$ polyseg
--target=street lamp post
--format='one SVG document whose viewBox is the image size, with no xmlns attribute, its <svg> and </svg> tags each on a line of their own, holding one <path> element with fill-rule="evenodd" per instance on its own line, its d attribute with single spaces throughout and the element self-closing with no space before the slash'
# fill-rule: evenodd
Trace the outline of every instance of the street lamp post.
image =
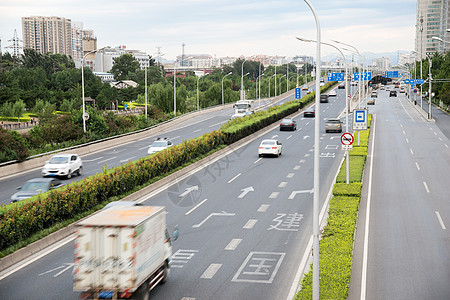
<svg viewBox="0 0 450 300">
<path fill-rule="evenodd" d="M 145 118 L 147 121 L 147 101 L 148 97 L 147 92 L 147 66 L 145 66 Z"/>
<path fill-rule="evenodd" d="M 347 99 L 348 91 L 348 85 L 347 81 L 348 67 L 347 61 L 344 54 L 343 53 L 339 48 L 331 44 L 324 42 L 322 42 L 322 44 L 330 46 L 338 50 L 343 58 L 345 66 L 345 78 L 344 82 L 345 86 L 345 98 L 346 106 L 345 110 L 346 112 L 346 132 L 349 132 L 348 117 L 348 97 Z M 349 150 L 346 150 L 346 184 L 349 184 Z M 298 40 L 306 42 L 315 42 L 317 41 L 300 38 L 297 37 Z"/>
<path fill-rule="evenodd" d="M 208 73 L 203 76 L 199 76 L 197 79 L 197 110 L 199 110 L 199 79 L 202 77 L 209 75 Z"/>
<path fill-rule="evenodd" d="M 268 82 L 269 80 L 269 85 L 268 92 L 269 90 L 268 94 L 268 98 L 272 97 L 271 96 L 270 89 L 270 82 L 271 78 L 275 76 L 277 74 L 275 74 L 270 77 L 269 78 Z M 275 80 L 276 82 L 276 77 Z"/>
<path fill-rule="evenodd" d="M 320 81 L 316 79 L 315 108 L 317 114 L 315 118 L 314 156 L 314 188 L 313 211 L 313 281 L 312 279 L 313 287 L 313 300 L 319 300 L 319 189 L 320 186 L 319 181 L 320 177 L 319 159 L 320 127 Z M 320 49 L 321 45 L 321 35 L 320 24 L 314 8 L 308 0 L 304 0 L 305 2 L 310 8 L 315 18 L 317 34 L 316 52 L 316 68 L 317 74 L 321 73 L 320 67 L 321 55 Z"/>
<path fill-rule="evenodd" d="M 88 55 L 104 49 L 109 48 L 109 46 L 107 46 L 99 49 L 93 50 L 87 53 L 83 56 L 81 65 L 82 89 L 82 112 L 83 126 L 83 130 L 85 134 L 86 132 L 86 118 L 85 113 L 86 115 L 85 108 L 85 97 L 84 78 L 84 68 L 85 60 Z"/>
<path fill-rule="evenodd" d="M 241 87 L 240 96 L 240 100 L 244 100 L 244 90 L 243 79 L 244 75 L 243 71 L 243 67 L 246 60 L 244 59 L 243 63 L 242 61 L 241 72 Z"/>
<path fill-rule="evenodd" d="M 229 72 L 229 73 L 225 75 L 222 79 L 222 105 L 224 105 L 224 89 L 223 85 L 225 77 L 226 77 L 232 74 L 232 72 Z"/>
<path fill-rule="evenodd" d="M 280 96 L 282 92 L 281 91 L 281 79 L 287 75 L 283 74 L 280 78 L 279 76 L 279 82 Z"/>
<path fill-rule="evenodd" d="M 263 73 L 261 74 L 260 74 L 256 80 L 256 84 L 255 97 L 255 101 L 257 98 L 256 94 L 257 94 L 259 88 L 258 108 L 260 105 L 260 93 L 261 81 L 261 77 L 265 74 Z M 259 87 L 258 84 L 258 80 L 259 82 Z"/>
</svg>

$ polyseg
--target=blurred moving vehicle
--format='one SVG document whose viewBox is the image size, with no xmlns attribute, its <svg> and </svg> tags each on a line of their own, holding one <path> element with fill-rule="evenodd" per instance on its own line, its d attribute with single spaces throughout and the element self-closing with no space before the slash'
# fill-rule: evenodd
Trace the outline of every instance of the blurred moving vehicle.
<svg viewBox="0 0 450 300">
<path fill-rule="evenodd" d="M 168 138 L 160 139 L 162 138 L 157 138 L 157 140 L 153 142 L 148 150 L 148 154 L 152 154 L 161 151 L 170 147 L 174 145 L 173 144 Z"/>
<path fill-rule="evenodd" d="M 371 98 L 367 100 L 367 105 L 375 105 L 375 99 Z"/>
<path fill-rule="evenodd" d="M 66 176 L 69 180 L 72 176 L 72 174 L 76 174 L 81 177 L 82 173 L 82 161 L 80 157 L 76 154 L 56 154 L 45 164 L 41 171 L 42 176 L 46 177 L 49 176 L 59 176 L 61 177 Z"/>
<path fill-rule="evenodd" d="M 397 97 L 397 91 L 393 90 L 391 90 L 389 94 L 389 97 Z"/>
<path fill-rule="evenodd" d="M 290 118 L 285 118 L 287 119 L 283 119 L 280 124 L 280 131 L 285 130 L 283 129 L 288 129 L 294 131 L 292 130 L 296 130 L 296 126 L 297 124 L 295 120 Z"/>
<path fill-rule="evenodd" d="M 139 299 L 148 299 L 150 290 L 159 284 L 164 284 L 167 279 L 172 257 L 172 241 L 167 229 L 166 220 L 166 208 L 159 206 L 116 206 L 101 211 L 75 224 L 76 235 L 74 253 L 73 290 L 81 292 L 80 299 L 122 299 L 126 298 Z"/>
<path fill-rule="evenodd" d="M 328 94 L 328 96 L 331 96 L 329 97 L 333 96 L 337 96 L 337 92 L 335 90 L 331 90 Z"/>
<path fill-rule="evenodd" d="M 320 103 L 328 103 L 329 96 L 326 94 L 321 94 L 320 97 Z"/>
<path fill-rule="evenodd" d="M 312 107 L 306 108 L 304 112 L 304 117 L 315 117 L 315 109 L 313 105 Z"/>
<path fill-rule="evenodd" d="M 64 185 L 59 179 L 55 178 L 35 178 L 30 180 L 29 180 L 22 186 L 17 188 L 19 192 L 17 192 L 11 196 L 11 201 L 14 202 L 20 201 L 31 197 L 40 193 L 43 193 L 60 187 Z"/>
<path fill-rule="evenodd" d="M 278 157 L 282 154 L 282 145 L 278 140 L 272 139 L 268 139 L 262 141 L 258 149 L 258 154 L 260 158 L 264 155 L 274 155 Z"/>
<path fill-rule="evenodd" d="M 326 133 L 331 132 L 342 132 L 342 121 L 339 119 L 328 119 L 326 123 L 325 124 L 325 131 Z"/>
</svg>

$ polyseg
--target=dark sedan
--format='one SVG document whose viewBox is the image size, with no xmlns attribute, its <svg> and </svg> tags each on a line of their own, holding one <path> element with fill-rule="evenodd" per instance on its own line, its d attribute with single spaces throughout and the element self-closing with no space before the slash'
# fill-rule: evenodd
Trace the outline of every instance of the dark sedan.
<svg viewBox="0 0 450 300">
<path fill-rule="evenodd" d="M 26 182 L 24 186 L 18 188 L 18 192 L 17 192 L 11 196 L 12 202 L 20 201 L 31 197 L 40 193 L 43 193 L 53 189 L 59 188 L 64 185 L 56 178 L 35 178 Z"/>
<path fill-rule="evenodd" d="M 304 112 L 304 117 L 315 117 L 315 111 L 314 107 L 311 107 L 307 108 Z"/>
<path fill-rule="evenodd" d="M 283 119 L 280 124 L 280 131 L 287 129 L 290 130 L 296 130 L 296 121 L 292 119 L 288 118 L 284 119 Z"/>
<path fill-rule="evenodd" d="M 397 97 L 397 91 L 393 90 L 391 90 L 389 96 L 390 97 Z"/>
</svg>

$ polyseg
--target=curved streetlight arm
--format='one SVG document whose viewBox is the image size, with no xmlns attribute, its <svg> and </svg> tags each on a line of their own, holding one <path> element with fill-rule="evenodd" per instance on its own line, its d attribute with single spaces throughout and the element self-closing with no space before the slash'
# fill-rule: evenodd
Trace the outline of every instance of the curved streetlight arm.
<svg viewBox="0 0 450 300">
<path fill-rule="evenodd" d="M 99 49 L 93 50 L 85 54 L 82 59 L 81 64 L 82 85 L 82 112 L 83 126 L 83 130 L 85 134 L 86 132 L 86 127 L 85 108 L 85 98 L 84 79 L 84 68 L 85 60 L 88 55 L 107 48 L 110 48 L 110 46 L 106 46 Z"/>
</svg>

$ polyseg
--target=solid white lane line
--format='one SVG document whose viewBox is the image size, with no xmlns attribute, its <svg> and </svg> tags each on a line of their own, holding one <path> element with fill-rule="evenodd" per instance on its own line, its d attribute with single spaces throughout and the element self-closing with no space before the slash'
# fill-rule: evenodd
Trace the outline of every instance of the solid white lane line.
<svg viewBox="0 0 450 300">
<path fill-rule="evenodd" d="M 202 201 L 193 208 L 184 214 L 187 215 L 188 215 L 201 205 L 209 199 L 205 199 Z"/>
<path fill-rule="evenodd" d="M 415 162 L 416 166 L 417 169 L 420 170 L 420 168 L 417 162 Z"/>
<path fill-rule="evenodd" d="M 112 160 L 116 158 L 117 158 L 117 156 L 113 156 L 115 157 L 112 157 L 108 159 L 107 159 L 97 162 L 99 164 L 107 161 Z"/>
<path fill-rule="evenodd" d="M 373 132 L 371 152 L 370 167 L 367 202 L 365 226 L 364 235 L 363 258 L 362 268 L 361 291 L 360 300 L 365 300 L 366 298 L 367 275 L 368 255 L 369 232 L 370 216 L 371 197 L 372 189 L 373 168 L 374 152 L 374 143 L 375 139 L 376 127 L 374 123 L 375 119 L 372 120 L 373 128 Z"/>
<path fill-rule="evenodd" d="M 223 265 L 221 264 L 211 264 L 204 272 L 201 276 L 200 278 L 205 279 L 211 279 L 221 267 Z"/>
<path fill-rule="evenodd" d="M 281 188 L 282 188 L 286 186 L 287 184 L 287 182 L 282 182 L 277 186 Z"/>
<path fill-rule="evenodd" d="M 232 239 L 229 243 L 225 248 L 225 250 L 229 250 L 231 251 L 235 250 L 242 240 L 243 239 Z"/>
<path fill-rule="evenodd" d="M 423 183 L 427 193 L 430 193 L 430 191 L 426 182 L 424 181 Z"/>
<path fill-rule="evenodd" d="M 261 205 L 259 209 L 258 208 L 257 212 L 266 212 L 269 207 L 271 206 L 267 204 L 262 204 L 264 205 Z"/>
<path fill-rule="evenodd" d="M 255 219 L 249 219 L 246 224 L 245 224 L 243 228 L 246 229 L 252 229 L 257 222 L 257 220 Z"/>
<path fill-rule="evenodd" d="M 445 230 L 446 230 L 446 227 L 438 211 L 435 211 L 436 215 L 438 219 L 442 229 Z"/>
<path fill-rule="evenodd" d="M 240 176 L 242 173 L 240 173 L 238 174 L 230 180 L 227 182 L 230 183 Z"/>
</svg>

